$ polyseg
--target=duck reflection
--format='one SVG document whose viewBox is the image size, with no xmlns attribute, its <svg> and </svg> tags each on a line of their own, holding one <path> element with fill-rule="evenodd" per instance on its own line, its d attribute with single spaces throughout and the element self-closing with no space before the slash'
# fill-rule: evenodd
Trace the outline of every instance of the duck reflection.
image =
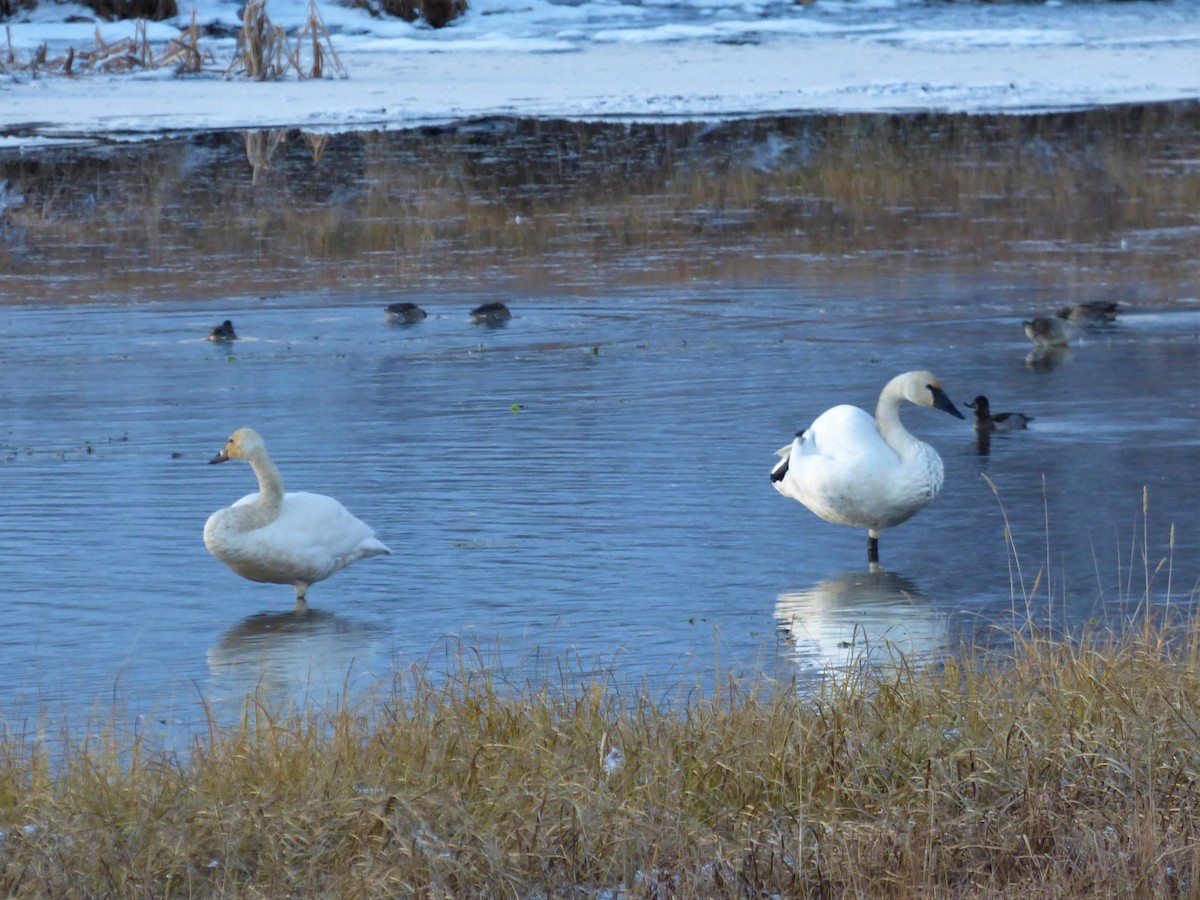
<svg viewBox="0 0 1200 900">
<path fill-rule="evenodd" d="M 283 613 L 259 613 L 246 618 L 227 631 L 207 655 L 210 671 L 222 690 L 237 702 L 248 692 L 272 708 L 341 695 L 354 668 L 363 666 L 376 656 L 387 631 L 379 626 L 354 621 L 325 611 L 311 611 L 304 615 L 291 611 Z"/>
<path fill-rule="evenodd" d="M 1047 346 L 1045 347 L 1037 347 L 1029 352 L 1025 358 L 1025 367 L 1038 371 L 1052 371 L 1070 358 L 1071 354 L 1070 348 L 1065 346 Z"/>
<path fill-rule="evenodd" d="M 801 672 L 805 674 L 837 673 L 864 664 L 885 664 L 901 655 L 911 662 L 926 659 L 947 642 L 947 616 L 922 597 L 914 582 L 903 576 L 874 566 L 870 571 L 844 573 L 820 582 L 806 590 L 784 593 L 777 598 L 775 613 L 778 632 L 790 643 Z"/>
<path fill-rule="evenodd" d="M 978 456 L 987 456 L 990 454 L 991 432 L 987 431 L 976 431 L 976 451 Z"/>
</svg>

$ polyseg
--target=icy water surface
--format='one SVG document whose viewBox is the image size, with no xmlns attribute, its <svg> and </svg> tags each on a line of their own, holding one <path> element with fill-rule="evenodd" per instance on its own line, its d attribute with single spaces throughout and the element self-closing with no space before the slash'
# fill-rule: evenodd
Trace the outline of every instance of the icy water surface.
<svg viewBox="0 0 1200 900">
<path fill-rule="evenodd" d="M 137 281 L 133 296 L 119 295 L 120 265 L 101 266 L 106 281 L 81 303 L 54 302 L 66 278 L 89 283 L 66 247 L 45 251 L 35 219 L 10 216 L 8 296 L 1 312 L 0 426 L 3 718 L 10 730 L 65 716 L 74 724 L 128 712 L 169 737 L 201 728 L 205 704 L 224 722 L 241 714 L 248 691 L 271 705 L 324 702 L 415 666 L 440 673 L 461 657 L 502 667 L 511 679 L 600 677 L 617 686 L 665 693 L 721 674 L 811 677 L 865 635 L 919 655 L 995 636 L 988 626 L 1028 616 L 1043 626 L 1120 625 L 1144 593 L 1148 557 L 1156 603 L 1191 604 L 1198 578 L 1200 302 L 1195 299 L 1194 208 L 1160 202 L 1161 232 L 1144 227 L 1128 193 L 1072 243 L 1042 219 L 1023 229 L 1016 212 L 962 220 L 941 238 L 921 207 L 887 216 L 807 198 L 803 252 L 752 268 L 753 249 L 786 244 L 790 221 L 761 236 L 739 227 L 768 213 L 727 208 L 692 233 L 684 210 L 661 259 L 653 232 L 639 234 L 622 257 L 605 231 L 603 254 L 635 277 L 609 282 L 572 217 L 588 218 L 588 202 L 562 219 L 566 251 L 556 254 L 552 226 L 512 266 L 528 274 L 544 256 L 577 286 L 551 289 L 525 276 L 508 280 L 502 258 L 470 270 L 474 244 L 448 237 L 440 277 L 432 244 L 421 246 L 418 284 L 382 291 L 360 248 L 322 243 L 282 260 L 264 249 L 288 233 L 264 234 L 258 279 L 288 286 L 265 297 L 209 286 L 236 275 L 225 256 L 156 251 L 146 270 L 197 273 L 195 294 Z M 1035 416 L 1031 429 L 979 444 L 968 420 L 909 406 L 903 421 L 942 453 L 947 481 L 935 504 L 881 538 L 882 571 L 867 571 L 864 533 L 825 523 L 773 490 L 767 478 L 778 449 L 825 408 L 846 401 L 872 410 L 879 390 L 895 373 L 931 368 L 958 404 L 986 393 L 996 409 Z M 206 552 L 201 531 L 209 513 L 256 489 L 246 464 L 207 465 L 233 428 L 250 425 L 262 434 L 290 489 L 329 493 L 374 527 L 396 555 L 363 561 L 310 589 L 311 616 L 292 615 L 292 588 L 244 582 Z M 1019 323 L 1068 299 L 1123 299 L 1128 307 L 1114 326 L 1086 331 L 1066 353 L 1034 356 Z M 515 311 L 507 327 L 488 329 L 468 322 L 474 304 L 499 298 Z M 421 303 L 430 317 L 415 326 L 389 326 L 382 306 L 400 298 Z M 219 216 L 155 230 L 220 243 Z M 1006 234 L 1003 246 L 954 243 L 972 227 Z M 232 318 L 241 339 L 217 346 L 204 338 L 221 319 Z M 703 278 L 670 274 L 684 257 L 712 261 Z M 1071 191 L 1094 199 L 1108 189 L 1078 182 Z M 372 250 L 383 255 L 387 228 L 379 223 Z M 920 242 L 905 254 L 905 220 Z M 303 265 L 320 274 L 305 291 Z M 22 283 L 37 302 L 16 301 Z"/>
<path fill-rule="evenodd" d="M 1186 595 L 1196 577 L 1197 415 L 1194 375 L 1200 362 L 1200 312 L 1130 313 L 1118 326 L 1090 335 L 1053 367 L 1030 366 L 1018 319 L 1000 302 L 957 303 L 951 286 L 932 281 L 903 298 L 810 296 L 788 289 L 628 292 L 600 299 L 510 297 L 517 318 L 492 331 L 467 322 L 472 296 L 420 296 L 432 316 L 416 327 L 388 326 L 381 308 L 344 298 L 300 298 L 227 307 L 242 337 L 231 347 L 205 341 L 212 313 L 170 305 L 9 310 L 0 555 L 5 560 L 4 699 L 9 716 L 109 707 L 115 696 L 158 718 L 192 723 L 200 696 L 231 715 L 254 685 L 275 699 L 323 695 L 391 671 L 468 651 L 518 670 L 546 657 L 569 656 L 580 670 L 658 686 L 727 671 L 815 671 L 863 626 L 921 653 L 984 621 L 1005 620 L 1014 600 L 1001 509 L 981 474 L 999 487 L 1028 585 L 1045 559 L 1047 514 L 1056 620 L 1078 622 L 1117 610 L 1123 568 L 1132 564 L 1139 593 L 1142 486 L 1150 491 L 1152 556 L 1164 554 L 1169 523 L 1176 522 L 1176 591 Z M 1030 430 L 979 446 L 969 424 L 932 410 L 906 409 L 905 423 L 941 450 L 947 484 L 934 505 L 881 539 L 885 573 L 867 573 L 863 533 L 823 523 L 769 487 L 773 452 L 826 405 L 845 400 L 869 406 L 892 373 L 929 365 L 959 403 L 981 392 L 1037 418 Z M 207 554 L 200 535 L 207 514 L 255 488 L 245 464 L 205 465 L 235 426 L 261 431 L 290 488 L 331 493 L 373 526 L 397 553 L 356 564 L 310 590 L 314 616 L 294 619 L 291 588 L 246 583 Z M 1031 612 L 1041 622 L 1052 613 L 1035 598 Z"/>
</svg>

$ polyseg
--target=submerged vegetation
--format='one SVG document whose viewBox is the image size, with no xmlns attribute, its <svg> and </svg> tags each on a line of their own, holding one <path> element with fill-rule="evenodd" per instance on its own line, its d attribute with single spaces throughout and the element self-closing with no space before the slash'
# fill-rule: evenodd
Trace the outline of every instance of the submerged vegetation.
<svg viewBox="0 0 1200 900">
<path fill-rule="evenodd" d="M 172 896 L 739 897 L 935 897 L 1194 896 L 1200 879 L 1200 655 L 1194 628 L 1182 643 L 1149 626 L 1122 637 L 1067 645 L 1027 636 L 1003 660 L 974 658 L 921 669 L 903 662 L 803 690 L 794 684 L 727 685 L 710 695 L 689 694 L 667 701 L 622 696 L 598 683 L 574 689 L 541 685 L 515 690 L 476 670 L 439 685 L 419 674 L 400 679 L 378 702 L 273 718 L 253 707 L 237 728 L 213 728 L 185 755 L 154 750 L 143 734 L 108 734 L 69 745 L 54 764 L 44 744 L 10 735 L 0 746 L 0 888 L 13 897 L 133 895 Z"/>
<path fill-rule="evenodd" d="M 0 156 L 0 302 L 274 293 L 403 284 L 409 289 L 481 279 L 518 289 L 573 290 L 595 277 L 610 285 L 713 279 L 799 279 L 814 271 L 895 279 L 936 266 L 941 271 L 987 259 L 1000 278 L 1044 279 L 1064 296 L 1079 292 L 1081 281 L 1141 286 L 1155 295 L 1112 298 L 1161 304 L 1160 284 L 1194 280 L 1194 238 L 1200 223 L 1200 104 L 1175 104 L 1034 116 L 900 115 L 810 116 L 699 124 L 578 123 L 492 119 L 423 130 L 311 136 L 287 131 L 205 135 L 90 148 L 60 148 Z M 50 269 L 72 281 L 71 298 L 54 289 L 57 282 L 27 277 Z M 123 266 L 96 265 L 100 259 L 122 259 Z M 196 257 L 217 263 L 197 270 Z"/>
</svg>

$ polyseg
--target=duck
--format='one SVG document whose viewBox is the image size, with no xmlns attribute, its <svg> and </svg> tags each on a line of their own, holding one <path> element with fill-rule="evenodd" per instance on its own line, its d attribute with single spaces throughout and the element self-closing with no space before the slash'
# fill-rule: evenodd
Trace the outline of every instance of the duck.
<svg viewBox="0 0 1200 900">
<path fill-rule="evenodd" d="M 991 414 L 988 398 L 983 395 L 979 395 L 972 401 L 963 405 L 975 411 L 974 429 L 980 432 L 1006 431 L 1026 429 L 1028 423 L 1035 419 L 1024 414 L 1010 412 Z"/>
<path fill-rule="evenodd" d="M 895 376 L 881 390 L 874 417 L 852 405 L 838 405 L 821 414 L 806 430 L 797 433 L 791 444 L 778 451 L 779 461 L 771 470 L 770 481 L 782 495 L 797 500 L 822 519 L 832 523 L 868 529 L 868 563 L 879 563 L 878 542 L 882 530 L 905 522 L 931 502 L 943 484 L 943 462 L 934 448 L 908 433 L 900 421 L 899 408 L 902 401 L 941 410 L 961 419 L 965 418 L 948 397 L 937 378 L 928 371 L 910 371 Z"/>
<path fill-rule="evenodd" d="M 220 453 L 210 460 L 211 465 L 238 458 L 249 463 L 258 480 L 259 490 L 212 514 L 205 524 L 203 538 L 210 553 L 242 577 L 255 582 L 292 585 L 296 591 L 295 613 L 307 614 L 307 589 L 356 561 L 380 555 L 390 555 L 393 551 L 377 538 L 373 529 L 350 513 L 339 501 L 325 495 L 302 492 L 285 493 L 282 477 L 271 459 L 261 436 L 251 428 L 239 428 L 232 433 Z"/>
<path fill-rule="evenodd" d="M 415 303 L 407 302 L 398 302 L 388 305 L 385 309 L 388 321 L 394 324 L 415 324 L 427 318 L 427 313 Z"/>
<path fill-rule="evenodd" d="M 1088 324 L 1104 324 L 1114 322 L 1120 310 L 1120 304 L 1112 301 L 1085 301 L 1077 304 L 1062 307 L 1055 314 L 1057 318 Z"/>
<path fill-rule="evenodd" d="M 219 342 L 226 342 L 236 340 L 237 336 L 234 330 L 231 320 L 227 319 L 220 324 L 211 329 L 208 336 L 208 341 Z"/>
<path fill-rule="evenodd" d="M 1022 323 L 1026 335 L 1036 346 L 1044 347 L 1067 346 L 1076 333 L 1076 326 L 1074 322 L 1068 319 L 1056 317 L 1035 317 Z"/>
<path fill-rule="evenodd" d="M 473 323 L 493 326 L 502 324 L 511 319 L 511 312 L 503 302 L 493 301 L 478 306 L 470 312 L 470 318 Z"/>
</svg>

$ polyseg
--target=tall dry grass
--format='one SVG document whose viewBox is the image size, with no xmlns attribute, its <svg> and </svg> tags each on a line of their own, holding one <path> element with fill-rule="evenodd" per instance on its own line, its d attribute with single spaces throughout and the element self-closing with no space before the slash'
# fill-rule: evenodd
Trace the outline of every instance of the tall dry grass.
<svg viewBox="0 0 1200 900">
<path fill-rule="evenodd" d="M 275 153 L 268 172 L 247 164 L 242 135 L 208 135 L 122 147 L 0 156 L 0 174 L 24 200 L 0 212 L 0 302 L 43 300 L 37 272 L 53 270 L 73 279 L 80 301 L 96 295 L 202 296 L 328 289 L 342 291 L 400 280 L 413 289 L 472 278 L 501 279 L 518 290 L 563 290 L 580 282 L 580 273 L 604 273 L 607 284 L 803 278 L 815 268 L 895 279 L 921 267 L 989 266 L 1043 272 L 1068 294 L 1081 277 L 1122 284 L 1188 283 L 1193 274 L 1190 229 L 1200 202 L 1200 173 L 1189 162 L 1200 150 L 1200 107 L 1185 105 L 1033 117 L 939 116 L 808 117 L 701 125 L 490 121 L 414 132 L 332 135 L 318 160 L 298 141 Z M 94 247 L 126 264 L 100 267 L 80 247 Z M 180 262 L 199 257 L 224 261 L 201 272 Z"/>
<path fill-rule="evenodd" d="M 6 32 L 7 46 L 0 53 L 0 72 L 26 72 L 36 77 L 45 74 L 72 76 L 101 73 L 116 74 L 173 67 L 180 74 L 200 72 L 205 63 L 213 60 L 212 53 L 201 48 L 195 12 L 193 10 L 190 25 L 160 48 L 149 41 L 144 20 L 138 20 L 133 35 L 110 43 L 96 30 L 92 47 L 80 50 L 72 46 L 52 57 L 47 44 L 42 44 L 29 56 L 18 55 L 12 45 L 11 33 Z"/>
<path fill-rule="evenodd" d="M 373 16 L 386 15 L 402 18 L 410 22 L 419 19 L 436 28 L 441 28 L 468 10 L 468 0 L 345 0 L 347 6 L 366 8 Z M 178 16 L 177 0 L 84 0 L 84 5 L 104 20 L 134 19 L 138 18 L 159 21 Z M 40 0 L 0 0 L 0 23 L 20 12 L 36 9 Z"/>
<path fill-rule="evenodd" d="M 225 73 L 227 78 L 242 75 L 255 80 L 279 80 L 291 73 L 302 79 L 324 77 L 327 73 L 344 79 L 348 75 L 337 54 L 315 0 L 310 0 L 306 22 L 292 39 L 282 27 L 272 22 L 267 12 L 267 0 L 248 0 L 243 10 L 243 26 L 239 33 L 234 57 Z"/>
<path fill-rule="evenodd" d="M 179 75 L 200 72 L 205 64 L 216 62 L 212 52 L 200 45 L 200 34 L 194 9 L 189 26 L 161 47 L 150 44 L 144 24 L 147 19 L 171 18 L 179 14 L 174 0 L 91 0 L 92 7 L 102 18 L 115 19 L 138 18 L 133 37 L 109 43 L 96 31 L 93 47 L 83 50 L 73 46 L 53 56 L 45 43 L 25 58 L 16 54 L 9 33 L 6 47 L 0 58 L 0 72 L 24 72 L 36 76 L 47 74 L 74 76 L 102 72 L 110 74 L 173 67 Z M 269 19 L 265 0 L 250 0 L 243 9 L 243 21 L 232 60 L 225 69 L 225 77 L 243 76 L 256 80 L 278 80 L 294 73 L 298 78 L 348 77 L 315 1 L 310 0 L 308 15 L 299 30 L 292 36 Z"/>
</svg>

